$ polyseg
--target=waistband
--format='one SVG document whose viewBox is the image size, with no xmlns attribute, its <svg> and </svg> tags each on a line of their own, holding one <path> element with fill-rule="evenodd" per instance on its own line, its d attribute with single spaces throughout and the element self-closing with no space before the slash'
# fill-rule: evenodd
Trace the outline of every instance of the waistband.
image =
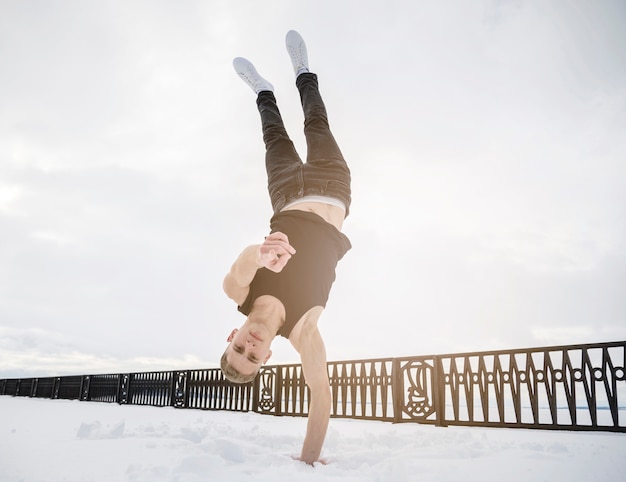
<svg viewBox="0 0 626 482">
<path fill-rule="evenodd" d="M 344 203 L 340 200 L 336 198 L 318 195 L 306 195 L 291 202 L 285 205 L 283 209 L 291 207 L 295 205 L 307 202 L 314 202 L 323 203 L 335 206 L 340 208 L 346 211 L 346 207 Z"/>
</svg>

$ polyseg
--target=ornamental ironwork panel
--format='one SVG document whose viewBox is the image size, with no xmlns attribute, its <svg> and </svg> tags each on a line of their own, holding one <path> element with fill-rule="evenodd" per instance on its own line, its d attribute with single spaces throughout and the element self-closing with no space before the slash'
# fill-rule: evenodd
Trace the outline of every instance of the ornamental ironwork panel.
<svg viewBox="0 0 626 482">
<path fill-rule="evenodd" d="M 394 421 L 393 392 L 393 359 L 381 359 L 379 360 L 361 360 L 338 362 L 330 362 L 328 366 L 332 400 L 332 417 L 339 418 L 354 418 Z"/>
<path fill-rule="evenodd" d="M 262 367 L 256 380 L 257 393 L 255 409 L 258 413 L 278 415 L 303 416 L 307 414 L 310 395 L 303 376 L 301 365 L 290 364 L 278 366 Z"/>
<path fill-rule="evenodd" d="M 626 352 L 626 343 L 618 343 L 481 353 L 440 356 L 445 404 L 444 423 L 461 425 L 516 426 L 522 427 L 565 429 L 598 429 L 624 431 L 624 419 L 620 422 L 619 391 L 623 396 L 626 389 L 624 371 Z"/>
<path fill-rule="evenodd" d="M 176 408 L 187 408 L 187 371 L 174 371 L 173 374 L 173 406 Z"/>
<path fill-rule="evenodd" d="M 206 369 L 202 370 L 192 370 L 188 372 L 187 384 L 188 394 L 188 408 L 197 408 L 213 410 L 248 411 L 252 408 L 252 391 L 253 383 L 239 384 L 232 383 L 225 379 L 220 369 Z"/>
<path fill-rule="evenodd" d="M 58 377 L 57 381 L 58 385 L 54 388 L 57 390 L 57 398 L 59 399 L 76 400 L 81 398 L 81 392 L 83 376 L 66 376 L 64 377 Z"/>
<path fill-rule="evenodd" d="M 225 387 L 225 383 L 221 380 L 217 371 L 203 370 L 193 370 L 188 373 L 187 383 L 188 391 L 188 408 L 212 408 L 219 409 L 224 398 Z"/>
<path fill-rule="evenodd" d="M 26 379 L 21 379 L 17 390 L 15 395 L 17 396 L 24 397 L 29 397 L 31 396 L 31 392 L 34 380 L 31 378 L 24 378 Z"/>
<path fill-rule="evenodd" d="M 81 401 L 85 401 L 92 400 L 89 398 L 90 380 L 90 376 L 86 375 L 82 377 L 82 378 L 80 394 L 80 399 Z"/>
<path fill-rule="evenodd" d="M 38 378 L 36 381 L 35 389 L 33 390 L 32 397 L 41 398 L 53 398 L 54 392 L 54 388 L 55 378 Z"/>
<path fill-rule="evenodd" d="M 279 385 L 277 382 L 279 371 L 277 366 L 263 366 L 259 371 L 259 373 L 256 379 L 256 393 L 254 411 L 264 414 L 280 414 L 280 402 L 277 403 L 277 386 Z"/>
<path fill-rule="evenodd" d="M 394 397 L 396 401 L 396 421 L 411 421 L 423 423 L 439 423 L 437 410 L 439 398 L 436 374 L 437 370 L 437 357 L 414 357 L 396 360 L 395 392 Z"/>
<path fill-rule="evenodd" d="M 120 404 L 127 404 L 129 401 L 129 390 L 130 380 L 131 374 L 121 374 L 119 380 L 117 402 Z"/>
<path fill-rule="evenodd" d="M 284 365 L 278 367 L 279 376 L 277 386 L 277 399 L 281 401 L 277 415 L 302 416 L 307 415 L 310 397 L 310 393 L 304 378 L 301 365 Z"/>
<path fill-rule="evenodd" d="M 171 406 L 172 386 L 172 372 L 146 372 L 144 373 L 135 373 L 127 375 L 122 375 L 120 394 L 123 395 L 125 385 L 127 385 L 128 398 L 126 402 L 120 400 L 120 403 L 127 403 L 137 405 Z"/>
<path fill-rule="evenodd" d="M 84 400 L 106 402 L 117 402 L 120 374 L 103 374 L 101 375 L 92 375 L 84 377 L 81 399 Z"/>
<path fill-rule="evenodd" d="M 6 381 L 5 394 L 7 395 L 16 396 L 19 385 L 20 380 L 18 379 L 10 379 Z"/>
</svg>

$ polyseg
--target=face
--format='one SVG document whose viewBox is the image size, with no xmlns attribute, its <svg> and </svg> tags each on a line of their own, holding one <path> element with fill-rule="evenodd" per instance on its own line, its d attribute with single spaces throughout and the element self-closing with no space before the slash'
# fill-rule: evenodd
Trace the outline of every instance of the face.
<svg viewBox="0 0 626 482">
<path fill-rule="evenodd" d="M 262 330 L 256 330 L 245 325 L 238 330 L 234 329 L 226 340 L 231 343 L 226 350 L 227 359 L 230 364 L 241 373 L 245 375 L 251 374 L 257 372 L 262 364 L 266 363 L 271 355 L 270 345 L 273 338 Z"/>
</svg>

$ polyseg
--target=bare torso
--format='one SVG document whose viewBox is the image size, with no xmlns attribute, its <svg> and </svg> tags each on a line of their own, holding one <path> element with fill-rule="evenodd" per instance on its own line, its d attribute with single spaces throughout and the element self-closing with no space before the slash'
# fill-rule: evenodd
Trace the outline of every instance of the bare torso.
<svg viewBox="0 0 626 482">
<path fill-rule="evenodd" d="M 316 202 L 303 202 L 284 209 L 282 211 L 294 210 L 298 210 L 315 213 L 321 217 L 327 222 L 331 224 L 341 231 L 346 212 L 340 207 L 324 203 Z"/>
</svg>

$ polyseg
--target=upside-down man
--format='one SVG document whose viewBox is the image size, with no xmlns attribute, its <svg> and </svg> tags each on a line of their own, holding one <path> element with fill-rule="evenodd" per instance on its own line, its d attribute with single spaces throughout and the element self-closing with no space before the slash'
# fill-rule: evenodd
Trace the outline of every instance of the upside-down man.
<svg viewBox="0 0 626 482">
<path fill-rule="evenodd" d="M 256 94 L 266 152 L 268 187 L 274 214 L 270 222 L 271 232 L 262 243 L 249 246 L 243 250 L 224 279 L 224 292 L 238 304 L 239 311 L 248 317 L 242 327 L 231 332 L 221 363 L 224 375 L 233 382 L 244 383 L 254 379 L 260 367 L 271 355 L 270 344 L 277 335 L 287 338 L 300 355 L 303 373 L 310 392 L 310 399 L 307 429 L 300 459 L 310 465 L 319 460 L 330 417 L 331 399 L 325 347 L 317 325 L 327 301 L 335 275 L 337 263 L 351 247 L 350 241 L 341 231 L 344 219 L 348 215 L 351 201 L 350 171 L 329 128 L 326 110 L 319 92 L 317 76 L 309 71 L 306 47 L 302 37 L 294 30 L 286 35 L 286 46 L 293 65 L 304 114 L 304 130 L 307 146 L 307 159 L 303 163 L 285 129 L 273 92 L 273 86 L 259 74 L 250 62 L 242 58 L 233 59 L 235 70 Z"/>
</svg>

